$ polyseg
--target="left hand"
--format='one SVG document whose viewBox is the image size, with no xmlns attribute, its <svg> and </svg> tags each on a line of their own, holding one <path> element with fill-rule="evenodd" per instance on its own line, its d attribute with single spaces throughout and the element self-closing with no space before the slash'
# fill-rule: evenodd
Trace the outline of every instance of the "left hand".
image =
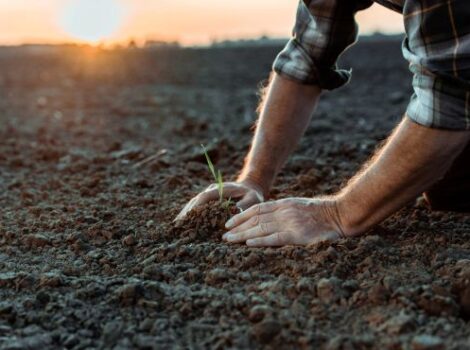
<svg viewBox="0 0 470 350">
<path fill-rule="evenodd" d="M 239 243 L 246 242 L 247 245 L 256 247 L 265 246 L 306 245 L 323 241 L 337 240 L 344 236 L 335 200 L 332 196 L 324 198 L 289 198 L 257 204 L 237 215 L 227 222 L 226 228 L 231 230 L 222 236 L 224 240 L 231 243 Z"/>
</svg>

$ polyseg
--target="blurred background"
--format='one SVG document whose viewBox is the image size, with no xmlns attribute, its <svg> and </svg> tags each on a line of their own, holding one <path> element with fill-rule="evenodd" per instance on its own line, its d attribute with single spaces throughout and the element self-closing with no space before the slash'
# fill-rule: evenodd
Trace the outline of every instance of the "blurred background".
<svg viewBox="0 0 470 350">
<path fill-rule="evenodd" d="M 263 36 L 282 38 L 289 36 L 294 20 L 297 1 L 245 0 L 231 1 L 209 0 L 138 0 L 43 0 L 39 1 L 25 0 L 0 0 L 0 45 L 13 45 L 29 43 L 68 43 L 73 42 L 110 45 L 125 44 L 131 42 L 142 45 L 147 41 L 177 42 L 185 46 L 206 45 L 216 41 L 257 38 Z M 359 14 L 358 19 L 362 34 L 370 34 L 375 32 L 392 33 L 403 32 L 402 17 L 376 4 L 372 8 Z"/>
</svg>

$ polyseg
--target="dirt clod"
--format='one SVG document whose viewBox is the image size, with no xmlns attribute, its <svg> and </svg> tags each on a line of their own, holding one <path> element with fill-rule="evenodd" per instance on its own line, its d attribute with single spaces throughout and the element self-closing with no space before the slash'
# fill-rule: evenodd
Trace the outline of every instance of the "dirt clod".
<svg viewBox="0 0 470 350">
<path fill-rule="evenodd" d="M 396 335 L 410 332 L 414 330 L 416 322 L 413 316 L 407 314 L 403 312 L 398 315 L 392 317 L 385 322 L 381 327 L 381 329 L 392 335 Z"/>
<path fill-rule="evenodd" d="M 249 313 L 248 318 L 251 322 L 255 323 L 259 322 L 265 318 L 272 315 L 273 311 L 269 306 L 265 305 L 257 305 L 250 309 Z"/>
<path fill-rule="evenodd" d="M 436 336 L 426 335 L 421 335 L 413 337 L 412 342 L 412 349 L 415 350 L 441 350 L 445 349 L 444 343 L 442 339 L 442 338 Z"/>
<path fill-rule="evenodd" d="M 324 278 L 319 281 L 317 285 L 317 294 L 320 299 L 321 300 L 326 303 L 333 303 L 339 300 L 344 292 L 341 289 L 341 280 L 335 277 L 329 278 Z"/>
<path fill-rule="evenodd" d="M 258 323 L 253 326 L 253 333 L 257 340 L 264 344 L 270 343 L 279 333 L 281 329 L 281 325 L 277 320 L 273 319 L 266 319 Z"/>
<path fill-rule="evenodd" d="M 221 240 L 222 235 L 225 231 L 225 224 L 233 215 L 237 213 L 237 208 L 233 205 L 227 207 L 219 202 L 212 202 L 194 208 L 193 210 L 189 212 L 182 222 L 179 222 L 173 230 L 172 234 L 178 234 L 189 240 L 203 241 L 209 239 Z"/>
</svg>

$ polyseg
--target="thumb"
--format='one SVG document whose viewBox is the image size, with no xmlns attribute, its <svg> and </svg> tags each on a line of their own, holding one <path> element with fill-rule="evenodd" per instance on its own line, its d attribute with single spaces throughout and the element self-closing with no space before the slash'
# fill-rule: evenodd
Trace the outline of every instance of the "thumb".
<svg viewBox="0 0 470 350">
<path fill-rule="evenodd" d="M 252 206 L 261 202 L 262 202 L 262 200 L 256 192 L 252 191 L 245 195 L 240 201 L 236 203 L 236 206 L 244 211 Z"/>
</svg>

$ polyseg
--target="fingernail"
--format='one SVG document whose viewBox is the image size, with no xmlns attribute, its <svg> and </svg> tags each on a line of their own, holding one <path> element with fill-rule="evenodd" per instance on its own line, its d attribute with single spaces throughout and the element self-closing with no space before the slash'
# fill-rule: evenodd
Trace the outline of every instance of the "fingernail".
<svg viewBox="0 0 470 350">
<path fill-rule="evenodd" d="M 235 235 L 230 233 L 227 233 L 223 236 L 225 236 L 225 240 L 228 241 L 233 241 L 235 237 Z"/>
<path fill-rule="evenodd" d="M 226 228 L 231 228 L 233 224 L 233 219 L 231 219 L 227 221 L 225 225 Z"/>
</svg>

